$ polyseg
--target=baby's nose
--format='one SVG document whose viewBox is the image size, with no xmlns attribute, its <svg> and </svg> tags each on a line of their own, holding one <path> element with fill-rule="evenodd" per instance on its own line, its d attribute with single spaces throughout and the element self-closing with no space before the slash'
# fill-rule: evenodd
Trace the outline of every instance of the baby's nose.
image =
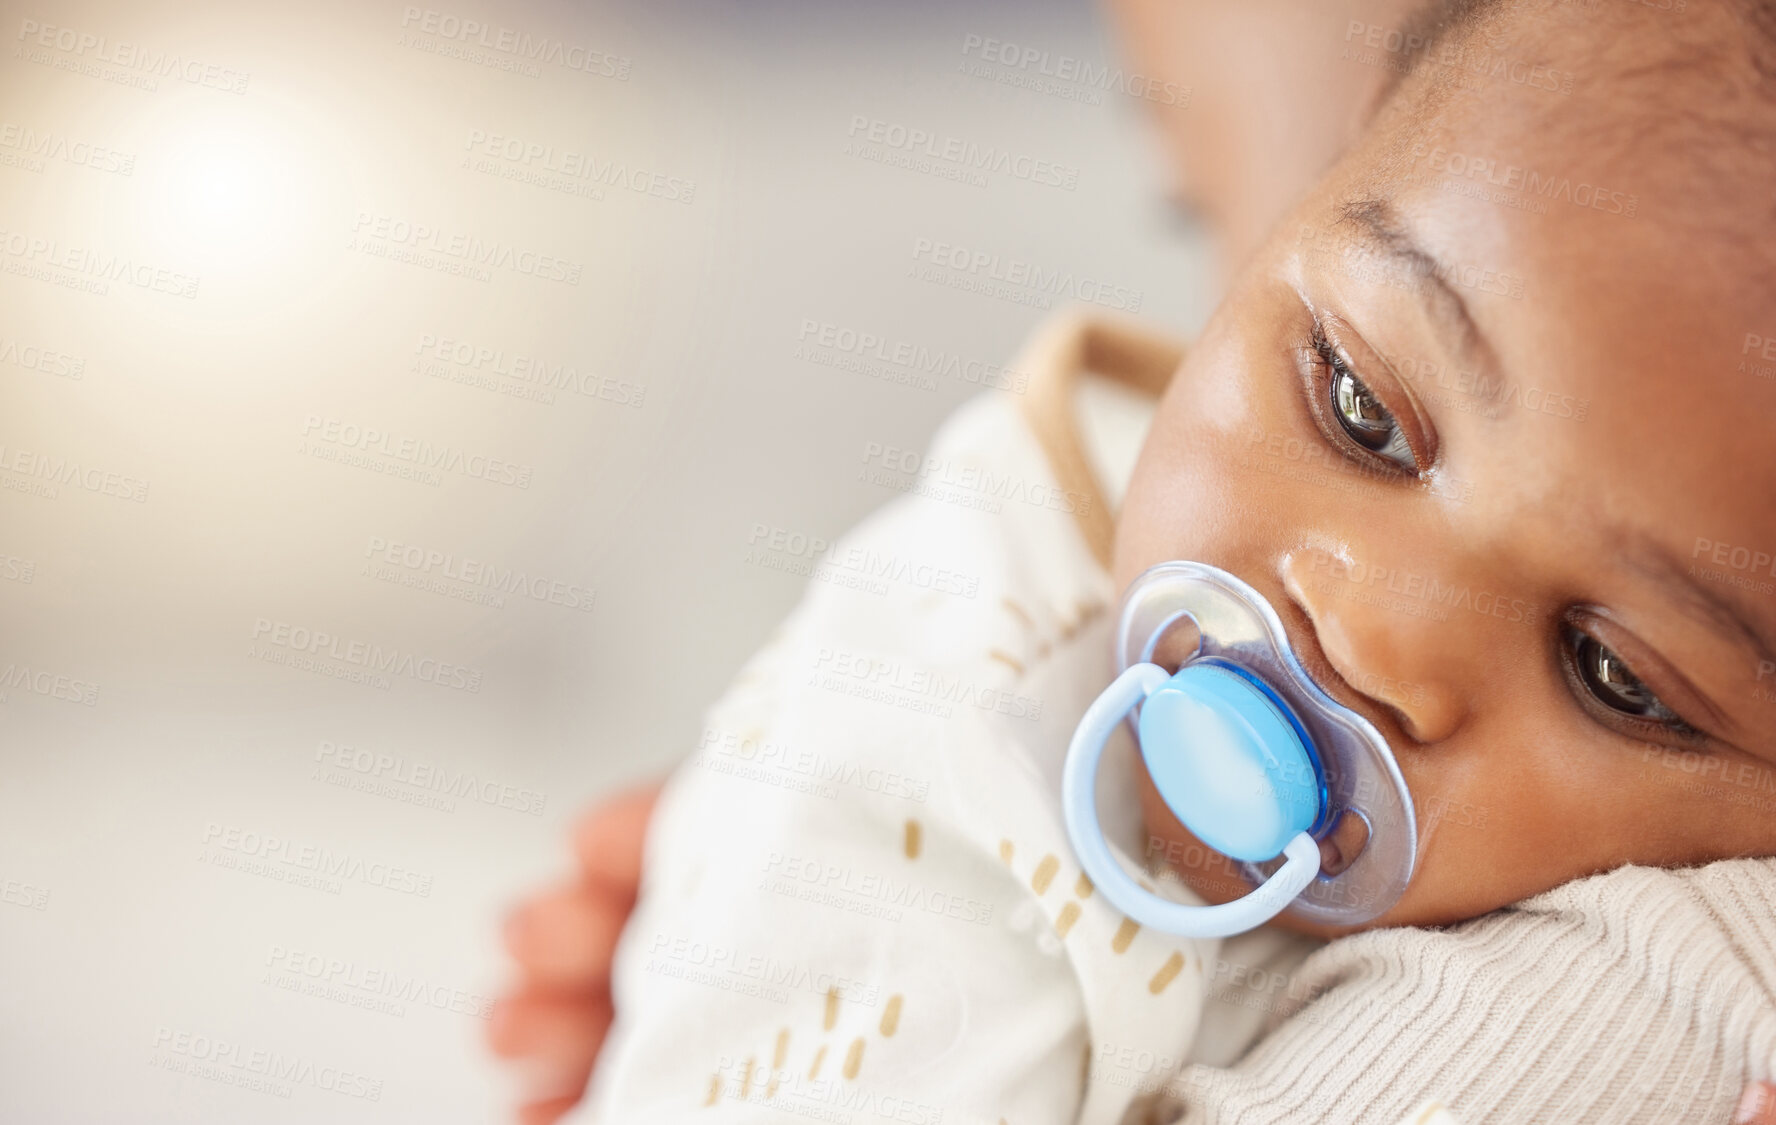
<svg viewBox="0 0 1776 1125">
<path fill-rule="evenodd" d="M 1430 604 L 1407 593 L 1388 589 L 1387 578 L 1321 552 L 1304 551 L 1284 557 L 1282 573 L 1286 594 L 1309 619 L 1326 665 L 1351 688 L 1390 713 L 1406 736 L 1420 744 L 1439 742 L 1457 731 L 1467 710 L 1459 668 L 1474 648 Z M 1315 668 L 1311 652 L 1297 653 L 1311 673 L 1323 678 L 1326 668 Z"/>
</svg>

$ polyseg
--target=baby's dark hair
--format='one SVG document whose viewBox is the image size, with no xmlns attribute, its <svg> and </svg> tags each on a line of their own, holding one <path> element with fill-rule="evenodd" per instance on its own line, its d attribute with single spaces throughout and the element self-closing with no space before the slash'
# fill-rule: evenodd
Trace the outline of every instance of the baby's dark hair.
<svg viewBox="0 0 1776 1125">
<path fill-rule="evenodd" d="M 1510 15 L 1540 14 L 1552 17 L 1565 12 L 1580 18 L 1601 9 L 1608 0 L 1429 0 L 1409 15 L 1402 30 L 1404 41 L 1420 45 L 1409 66 L 1393 72 L 1383 92 L 1384 99 L 1408 77 L 1424 69 L 1440 47 L 1461 42 Z M 1759 77 L 1763 95 L 1776 100 L 1776 0 L 1670 0 L 1668 5 L 1641 5 L 1643 16 L 1650 9 L 1657 17 L 1683 18 L 1686 12 L 1714 5 L 1730 13 L 1740 26 L 1745 60 Z M 1717 42 L 1713 51 L 1692 54 L 1688 61 L 1699 64 L 1721 63 Z"/>
<path fill-rule="evenodd" d="M 1428 0 L 1401 27 L 1403 40 L 1415 46 L 1406 66 L 1397 69 L 1374 103 L 1371 116 L 1402 112 L 1427 123 L 1477 73 L 1495 65 L 1546 64 L 1556 35 L 1584 36 L 1584 72 L 1573 76 L 1574 96 L 1546 98 L 1539 128 L 1632 158 L 1678 223 L 1711 223 L 1754 259 L 1756 273 L 1776 289 L 1776 254 L 1768 240 L 1752 234 L 1776 219 L 1776 137 L 1776 0 L 1662 0 L 1661 4 L 1595 0 Z M 1633 114 L 1599 112 L 1603 103 L 1634 106 Z M 1701 192 L 1711 195 L 1707 205 L 1695 206 Z"/>
</svg>

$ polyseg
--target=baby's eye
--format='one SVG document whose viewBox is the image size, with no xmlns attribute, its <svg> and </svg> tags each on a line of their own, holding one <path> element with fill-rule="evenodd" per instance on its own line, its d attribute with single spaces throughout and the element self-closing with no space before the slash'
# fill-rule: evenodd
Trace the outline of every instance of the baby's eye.
<svg viewBox="0 0 1776 1125">
<path fill-rule="evenodd" d="M 1694 730 L 1661 701 L 1628 667 L 1625 661 L 1609 647 L 1581 630 L 1568 626 L 1566 630 L 1566 643 L 1573 668 L 1582 687 L 1595 700 L 1615 712 L 1686 734 Z"/>
<path fill-rule="evenodd" d="M 1354 372 L 1316 324 L 1313 344 L 1331 374 L 1325 385 L 1332 414 L 1345 434 L 1359 446 L 1410 472 L 1417 472 L 1416 457 L 1394 417 Z"/>
<path fill-rule="evenodd" d="M 1578 631 L 1573 641 L 1575 665 L 1587 690 L 1601 702 L 1615 710 L 1635 716 L 1646 716 L 1659 706 L 1657 698 L 1633 674 L 1622 659 L 1609 648 L 1587 634 Z"/>
</svg>

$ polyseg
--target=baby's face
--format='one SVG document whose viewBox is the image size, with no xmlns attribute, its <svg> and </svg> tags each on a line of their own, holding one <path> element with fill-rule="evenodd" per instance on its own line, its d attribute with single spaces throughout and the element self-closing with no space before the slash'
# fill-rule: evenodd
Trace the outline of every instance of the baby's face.
<svg viewBox="0 0 1776 1125">
<path fill-rule="evenodd" d="M 1575 878 L 1627 863 L 1679 865 L 1776 850 L 1776 362 L 1775 296 L 1746 249 L 1767 233 L 1768 176 L 1746 177 L 1744 189 L 1699 170 L 1671 121 L 1637 122 L 1632 115 L 1658 96 L 1657 79 L 1596 75 L 1595 34 L 1559 25 L 1560 5 L 1526 32 L 1487 43 L 1491 59 L 1577 76 L 1570 94 L 1496 76 L 1406 109 L 1397 102 L 1272 236 L 1194 346 L 1162 402 L 1119 520 L 1115 576 L 1122 587 L 1155 562 L 1193 558 L 1233 571 L 1272 601 L 1305 667 L 1330 694 L 1370 719 L 1390 742 L 1415 800 L 1422 849 L 1416 877 L 1379 924 L 1437 924 L 1471 917 Z M 1151 847 L 1214 902 L 1247 889 L 1203 852 L 1145 784 Z M 1651 11 L 1628 17 L 1615 44 L 1660 41 Z"/>
</svg>

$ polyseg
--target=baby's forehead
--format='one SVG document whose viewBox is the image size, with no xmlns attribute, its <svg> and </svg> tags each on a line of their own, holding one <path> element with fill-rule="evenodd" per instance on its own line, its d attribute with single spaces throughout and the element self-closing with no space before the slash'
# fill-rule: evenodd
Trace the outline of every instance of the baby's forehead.
<svg viewBox="0 0 1776 1125">
<path fill-rule="evenodd" d="M 1462 304 L 1484 346 L 1478 349 L 1411 347 L 1388 358 L 1421 396 L 1437 427 L 1485 435 L 1472 449 L 1505 466 L 1540 466 L 1583 497 L 1634 481 L 1644 517 L 1657 497 L 1685 534 L 1708 535 L 1707 520 L 1721 533 L 1776 541 L 1776 272 L 1755 205 L 1716 209 L 1706 202 L 1722 185 L 1669 168 L 1651 169 L 1627 152 L 1562 145 L 1548 135 L 1514 129 L 1500 116 L 1452 108 L 1438 128 L 1419 130 L 1384 175 L 1348 181 L 1339 214 L 1378 196 L 1434 261 L 1406 293 L 1397 286 L 1375 300 L 1394 311 L 1428 303 L 1433 280 Z"/>
<path fill-rule="evenodd" d="M 1519 371 L 1571 384 L 1575 393 L 1641 403 L 1672 425 L 1681 420 L 1762 436 L 1776 389 L 1765 352 L 1776 326 L 1776 177 L 1776 80 L 1762 78 L 1758 65 L 1767 47 L 1776 77 L 1776 40 L 1747 35 L 1732 10 L 1739 0 L 1696 0 L 1681 27 L 1653 8 L 1542 1 L 1454 5 L 1481 13 L 1428 49 L 1392 110 L 1378 118 L 1343 186 L 1347 198 L 1377 197 L 1412 215 L 1445 256 L 1473 272 L 1511 282 L 1473 294 L 1477 317 L 1518 352 Z"/>
<path fill-rule="evenodd" d="M 1657 162 L 1679 148 L 1711 165 L 1740 146 L 1760 149 L 1767 157 L 1776 134 L 1776 7 L 1763 0 L 1687 0 L 1679 14 L 1654 4 L 1601 2 L 1597 0 L 1427 0 L 1407 22 L 1406 40 L 1413 42 L 1376 104 L 1374 124 L 1397 133 L 1437 126 L 1457 134 L 1500 127 L 1572 152 Z M 1706 169 L 1675 169 L 1703 175 Z"/>
<path fill-rule="evenodd" d="M 1461 463 L 1454 473 L 1544 511 L 1583 513 L 1567 532 L 1552 524 L 1549 548 L 1591 553 L 1595 567 L 1631 539 L 1683 557 L 1698 543 L 1726 543 L 1748 558 L 1776 552 L 1776 249 L 1769 238 L 1776 171 L 1776 106 L 1725 3 L 1699 3 L 1682 29 L 1665 14 L 1545 3 L 1499 6 L 1499 15 L 1431 50 L 1334 176 L 1322 201 L 1329 226 L 1367 199 L 1384 200 L 1466 306 L 1488 347 L 1484 364 L 1437 355 L 1390 355 Z M 1399 309 L 1396 292 L 1370 298 L 1373 308 Z"/>
</svg>

